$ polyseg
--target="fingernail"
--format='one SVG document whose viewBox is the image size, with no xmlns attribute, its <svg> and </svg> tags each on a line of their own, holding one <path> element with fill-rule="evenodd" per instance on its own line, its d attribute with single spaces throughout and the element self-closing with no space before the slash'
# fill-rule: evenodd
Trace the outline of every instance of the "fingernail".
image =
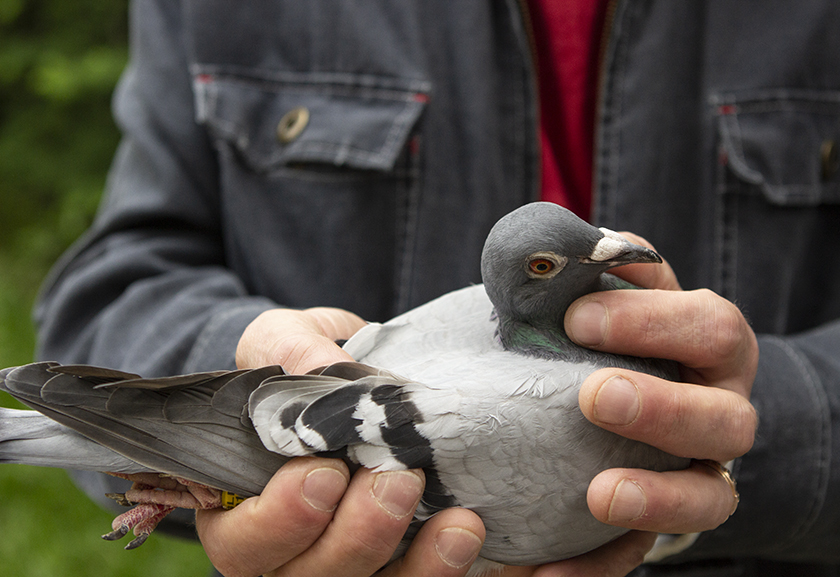
<svg viewBox="0 0 840 577">
<path fill-rule="evenodd" d="M 606 337 L 608 325 L 608 318 L 607 309 L 600 303 L 596 301 L 589 301 L 580 305 L 573 310 L 570 320 L 570 337 L 579 344 L 586 346 L 598 346 L 604 343 Z"/>
<path fill-rule="evenodd" d="M 335 510 L 347 487 L 348 481 L 342 473 L 333 468 L 325 467 L 312 470 L 304 479 L 301 489 L 301 493 L 304 500 L 317 510 L 327 512 L 331 512 Z"/>
<path fill-rule="evenodd" d="M 646 507 L 646 497 L 643 490 L 636 482 L 625 479 L 620 482 L 616 489 L 611 502 L 608 513 L 608 520 L 612 522 L 625 522 L 637 520 L 644 515 Z"/>
<path fill-rule="evenodd" d="M 388 513 L 397 518 L 401 518 L 412 513 L 418 502 L 423 489 L 423 482 L 417 474 L 410 471 L 396 471 L 392 472 L 379 473 L 373 484 L 372 493 L 378 504 Z"/>
<path fill-rule="evenodd" d="M 593 411 L 595 420 L 600 423 L 614 425 L 629 425 L 635 421 L 640 411 L 640 402 L 638 390 L 633 382 L 621 376 L 613 376 L 604 382 L 595 396 Z"/>
<path fill-rule="evenodd" d="M 481 539 L 476 535 L 468 530 L 460 528 L 447 528 L 440 531 L 435 538 L 435 548 L 441 560 L 446 564 L 454 568 L 461 568 L 472 562 L 477 557 L 482 545 Z"/>
</svg>

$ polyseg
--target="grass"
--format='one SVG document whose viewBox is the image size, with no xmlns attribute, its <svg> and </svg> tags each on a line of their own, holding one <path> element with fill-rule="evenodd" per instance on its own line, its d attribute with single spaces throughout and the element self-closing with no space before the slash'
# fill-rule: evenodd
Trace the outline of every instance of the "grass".
<svg viewBox="0 0 840 577">
<path fill-rule="evenodd" d="M 35 336 L 30 313 L 38 289 L 49 268 L 65 248 L 86 229 L 93 216 L 119 136 L 109 110 L 112 90 L 127 57 L 127 1 L 0 0 L 0 368 L 32 362 Z M 109 531 L 111 517 L 77 489 L 64 471 L 0 463 L 0 576 L 5 577 L 171 577 L 205 577 L 211 568 L 199 544 L 156 534 L 137 550 L 123 551 L 125 542 L 104 542 L 98 536 Z M 0 392 L 0 406 L 19 406 L 7 395 Z"/>
<path fill-rule="evenodd" d="M 90 500 L 74 485 L 65 471 L 19 465 L 0 464 L 0 576 L 9 577 L 206 577 L 212 568 L 199 543 L 154 533 L 143 546 L 133 551 L 122 550 L 129 538 L 116 542 L 103 541 L 99 536 L 109 531 L 112 516 Z M 0 247 L 0 367 L 23 364 L 32 361 L 35 336 L 30 314 L 36 291 L 44 273 L 28 256 L 18 257 Z M 5 393 L 0 393 L 0 406 L 21 406 Z"/>
<path fill-rule="evenodd" d="M 132 577 L 203 577 L 209 574 L 211 567 L 199 544 L 154 533 L 141 548 L 125 552 L 122 548 L 127 541 L 107 542 L 98 536 L 110 530 L 111 515 L 98 507 L 76 488 L 64 471 L 17 465 L 1 465 L 0 470 L 0 564 L 3 575 L 11 577 L 72 577 L 109 576 Z"/>
</svg>

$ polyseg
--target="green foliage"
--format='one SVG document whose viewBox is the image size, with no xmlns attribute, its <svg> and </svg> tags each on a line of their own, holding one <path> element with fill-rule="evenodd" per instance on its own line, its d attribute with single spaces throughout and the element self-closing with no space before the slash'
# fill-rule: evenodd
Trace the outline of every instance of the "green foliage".
<svg viewBox="0 0 840 577">
<path fill-rule="evenodd" d="M 27 318 L 37 288 L 52 263 L 91 222 L 104 182 L 105 175 L 119 136 L 110 114 L 110 97 L 126 59 L 127 1 L 0 0 L 0 366 L 27 362 L 31 357 L 35 335 Z"/>
<path fill-rule="evenodd" d="M 210 565 L 198 544 L 154 533 L 141 548 L 132 551 L 123 551 L 124 542 L 110 542 L 100 539 L 99 535 L 110 531 L 111 516 L 88 499 L 72 485 L 64 471 L 15 465 L 2 465 L 0 469 L 0 494 L 2 498 L 0 509 L 0 563 L 3 575 L 11 577 L 78 577 L 103 576 L 136 577 L 204 577 L 210 574 Z"/>
<path fill-rule="evenodd" d="M 32 361 L 35 339 L 30 313 L 38 289 L 53 262 L 91 224 L 119 136 L 110 114 L 110 97 L 127 58 L 127 0 L 0 0 L 0 368 Z M 119 544 L 101 541 L 97 536 L 110 530 L 110 516 L 77 490 L 63 471 L 0 464 L 0 573 L 5 576 L 118 576 L 194 577 L 208 575 L 210 566 L 199 545 L 155 534 L 137 551 L 125 552 Z M 2 396 L 0 406 L 19 406 L 7 396 Z"/>
</svg>

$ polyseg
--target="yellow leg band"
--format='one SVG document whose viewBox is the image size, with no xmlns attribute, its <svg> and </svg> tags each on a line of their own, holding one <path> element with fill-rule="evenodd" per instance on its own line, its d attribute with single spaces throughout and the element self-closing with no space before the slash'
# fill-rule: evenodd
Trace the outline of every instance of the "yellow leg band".
<svg viewBox="0 0 840 577">
<path fill-rule="evenodd" d="M 245 498 L 237 494 L 231 492 L 225 491 L 221 491 L 221 504 L 222 508 L 227 509 L 231 509 L 243 502 Z"/>
</svg>

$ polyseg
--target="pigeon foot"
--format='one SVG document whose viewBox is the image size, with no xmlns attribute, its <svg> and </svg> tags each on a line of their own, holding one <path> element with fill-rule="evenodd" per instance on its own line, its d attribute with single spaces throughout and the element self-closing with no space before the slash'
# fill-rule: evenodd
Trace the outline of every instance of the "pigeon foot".
<svg viewBox="0 0 840 577">
<path fill-rule="evenodd" d="M 133 481 L 132 487 L 123 494 L 113 493 L 105 495 L 120 504 L 132 508 L 114 519 L 111 532 L 101 536 L 107 540 L 119 540 L 133 530 L 135 538 L 124 548 L 128 550 L 136 548 L 143 544 L 163 518 L 176 508 L 195 509 L 210 509 L 222 507 L 221 491 L 183 479 L 152 473 L 127 475 L 111 473 L 112 475 Z"/>
<path fill-rule="evenodd" d="M 129 550 L 136 548 L 143 544 L 156 527 L 158 523 L 172 511 L 175 507 L 153 504 L 140 504 L 115 518 L 112 524 L 113 531 L 101 536 L 106 540 L 117 540 L 127 535 L 132 529 L 135 537 L 124 549 Z"/>
</svg>

